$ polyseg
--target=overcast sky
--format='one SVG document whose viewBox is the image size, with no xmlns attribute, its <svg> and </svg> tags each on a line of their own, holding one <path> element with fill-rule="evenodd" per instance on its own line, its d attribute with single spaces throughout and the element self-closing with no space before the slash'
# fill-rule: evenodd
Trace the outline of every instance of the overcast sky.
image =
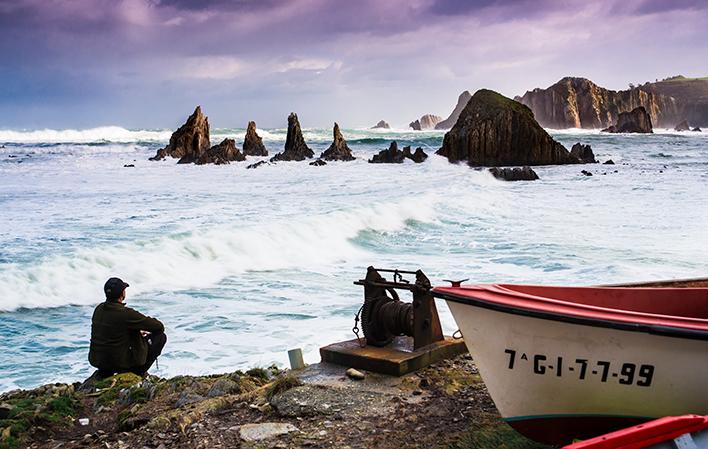
<svg viewBox="0 0 708 449">
<path fill-rule="evenodd" d="M 490 88 L 512 97 L 535 87 L 547 87 L 565 75 L 582 76 L 611 89 L 681 73 L 688 76 L 708 76 L 708 1 L 610 0 L 606 1 L 474 0 L 0 0 L 0 128 L 83 128 L 104 125 L 117 125 L 134 128 L 175 127 L 200 103 L 215 127 L 244 127 L 248 120 L 255 119 L 260 127 L 285 127 L 288 112 L 297 111 L 303 127 L 330 126 L 335 119 L 344 127 L 371 126 L 381 118 L 401 127 L 427 112 L 447 117 L 461 91 Z"/>
</svg>

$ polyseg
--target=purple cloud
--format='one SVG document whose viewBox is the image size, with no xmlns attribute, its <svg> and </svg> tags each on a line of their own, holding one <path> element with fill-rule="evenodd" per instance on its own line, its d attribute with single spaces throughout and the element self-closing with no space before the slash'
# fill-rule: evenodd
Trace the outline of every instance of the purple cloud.
<svg viewBox="0 0 708 449">
<path fill-rule="evenodd" d="M 10 91 L 0 100 L 0 126 L 88 126 L 111 123 L 133 126 L 172 126 L 198 103 L 202 104 L 216 126 L 241 126 L 252 118 L 267 126 L 280 126 L 290 109 L 299 111 L 305 126 L 328 125 L 334 118 L 348 126 L 362 126 L 382 117 L 402 125 L 425 113 L 448 114 L 461 90 L 490 87 L 512 97 L 536 86 L 546 86 L 566 75 L 583 75 L 611 88 L 675 74 L 708 76 L 708 50 L 708 11 L 702 1 L 611 0 L 603 2 L 532 0 L 401 0 L 344 2 L 323 0 L 205 0 L 74 0 L 68 1 L 0 0 L 0 84 Z"/>
</svg>

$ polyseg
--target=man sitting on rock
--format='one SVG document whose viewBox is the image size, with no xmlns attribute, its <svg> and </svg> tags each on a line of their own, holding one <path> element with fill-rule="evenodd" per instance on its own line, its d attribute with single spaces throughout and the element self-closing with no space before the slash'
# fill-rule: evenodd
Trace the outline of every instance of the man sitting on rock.
<svg viewBox="0 0 708 449">
<path fill-rule="evenodd" d="M 90 364 L 98 369 L 98 377 L 105 378 L 117 373 L 130 372 L 144 376 L 160 354 L 166 343 L 167 338 L 164 332 L 164 326 L 159 320 L 146 316 L 131 308 L 125 306 L 125 290 L 129 285 L 118 278 L 112 277 L 104 285 L 106 300 L 95 308 L 92 319 L 89 359 Z"/>
</svg>

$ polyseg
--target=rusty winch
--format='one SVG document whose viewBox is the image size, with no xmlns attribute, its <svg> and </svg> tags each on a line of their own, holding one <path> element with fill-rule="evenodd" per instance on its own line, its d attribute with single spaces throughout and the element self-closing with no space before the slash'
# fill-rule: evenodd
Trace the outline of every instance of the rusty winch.
<svg viewBox="0 0 708 449">
<path fill-rule="evenodd" d="M 364 303 L 355 319 L 354 331 L 362 346 L 367 345 L 382 347 L 391 343 L 396 336 L 408 336 L 414 339 L 414 350 L 444 339 L 434 299 L 431 293 L 431 283 L 422 271 L 407 271 L 391 269 L 377 269 L 369 266 L 365 279 L 354 282 L 364 287 Z M 412 303 L 402 302 L 396 290 L 409 290 L 413 297 Z M 360 338 L 358 324 L 360 318 L 365 342 Z M 391 282 L 383 277 L 380 273 L 391 273 L 392 278 Z M 415 283 L 405 279 L 404 275 L 415 275 Z"/>
</svg>

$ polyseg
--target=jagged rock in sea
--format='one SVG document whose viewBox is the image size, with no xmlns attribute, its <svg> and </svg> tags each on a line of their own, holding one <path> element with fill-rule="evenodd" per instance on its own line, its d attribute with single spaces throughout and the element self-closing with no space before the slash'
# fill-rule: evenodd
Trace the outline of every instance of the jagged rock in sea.
<svg viewBox="0 0 708 449">
<path fill-rule="evenodd" d="M 570 154 L 578 159 L 582 163 L 588 164 L 589 163 L 597 163 L 597 161 L 590 145 L 584 145 L 578 142 L 571 147 Z"/>
<path fill-rule="evenodd" d="M 352 153 L 342 135 L 338 124 L 335 121 L 333 129 L 333 141 L 329 148 L 321 154 L 320 159 L 328 161 L 350 161 L 355 159 L 352 154 Z"/>
<path fill-rule="evenodd" d="M 368 161 L 370 163 L 403 163 L 406 158 L 411 160 L 416 163 L 422 163 L 427 159 L 427 155 L 420 146 L 413 153 L 410 146 L 406 146 L 402 151 L 398 149 L 397 141 L 392 141 L 388 149 L 382 150 Z"/>
<path fill-rule="evenodd" d="M 268 156 L 268 151 L 264 145 L 261 137 L 256 133 L 256 123 L 253 121 L 249 121 L 246 132 L 243 145 L 243 154 L 246 156 Z"/>
<path fill-rule="evenodd" d="M 467 104 L 472 97 L 469 91 L 466 90 L 459 95 L 457 103 L 455 107 L 452 112 L 448 118 L 439 122 L 435 125 L 435 129 L 442 130 L 446 129 L 450 129 L 454 126 L 458 119 L 461 113 L 464 109 Z"/>
<path fill-rule="evenodd" d="M 592 176 L 594 175 L 590 172 L 585 170 L 581 170 L 581 174 L 583 174 L 585 176 Z"/>
<path fill-rule="evenodd" d="M 546 89 L 536 88 L 515 99 L 531 108 L 537 121 L 544 127 L 557 129 L 572 128 L 605 128 L 617 121 L 620 113 L 642 106 L 649 112 L 653 122 L 660 126 L 672 126 L 679 121 L 682 105 L 675 98 L 662 94 L 646 85 L 623 91 L 613 91 L 599 86 L 586 78 L 566 77 Z"/>
<path fill-rule="evenodd" d="M 697 127 L 694 128 L 690 131 L 695 132 L 701 132 L 701 128 Z"/>
<path fill-rule="evenodd" d="M 410 123 L 408 126 L 415 130 L 421 130 L 434 129 L 437 124 L 443 120 L 442 117 L 430 114 L 424 114 L 421 118 Z"/>
<path fill-rule="evenodd" d="M 317 159 L 317 160 L 310 162 L 309 165 L 314 166 L 321 166 L 328 165 L 326 164 L 328 163 L 321 159 Z"/>
<path fill-rule="evenodd" d="M 271 160 L 271 162 L 280 161 L 300 161 L 314 157 L 314 152 L 307 146 L 304 140 L 298 118 L 295 113 L 291 113 L 288 118 L 288 127 L 284 151 L 275 155 Z"/>
<path fill-rule="evenodd" d="M 396 141 L 392 141 L 388 149 L 380 151 L 378 154 L 373 156 L 368 162 L 371 163 L 403 163 L 405 157 L 402 151 L 398 150 L 398 146 Z"/>
<path fill-rule="evenodd" d="M 442 148 L 435 153 L 447 157 L 450 162 L 467 161 L 468 165 L 475 166 L 545 165 L 579 163 L 579 159 L 571 155 L 565 147 L 551 137 L 534 119 L 533 114 L 529 108 L 494 91 L 483 89 L 476 92 L 462 112 L 455 126 L 444 136 Z"/>
<path fill-rule="evenodd" d="M 616 124 L 602 130 L 603 132 L 614 133 L 653 133 L 652 123 L 651 118 L 646 110 L 642 105 L 629 112 L 624 112 L 619 114 Z"/>
<path fill-rule="evenodd" d="M 415 152 L 411 152 L 411 146 L 406 146 L 403 150 L 403 157 L 411 160 L 416 163 L 421 163 L 426 160 L 428 156 L 421 147 L 416 148 Z"/>
<path fill-rule="evenodd" d="M 535 171 L 528 166 L 522 167 L 504 167 L 506 168 L 494 167 L 490 168 L 489 170 L 494 177 L 501 180 L 510 181 L 529 181 L 538 180 L 539 178 Z"/>
<path fill-rule="evenodd" d="M 690 129 L 690 127 L 687 121 L 685 119 L 675 126 L 674 130 L 677 131 L 689 131 Z"/>
<path fill-rule="evenodd" d="M 247 169 L 253 169 L 266 165 L 272 165 L 267 160 L 263 160 L 249 165 L 245 168 Z"/>
<path fill-rule="evenodd" d="M 238 148 L 236 148 L 234 139 L 225 138 L 220 144 L 213 146 L 201 154 L 195 162 L 196 165 L 212 164 L 219 165 L 228 164 L 232 161 L 243 161 L 247 159 Z"/>
<path fill-rule="evenodd" d="M 202 153 L 210 148 L 209 127 L 208 118 L 203 114 L 200 106 L 197 106 L 194 112 L 180 128 L 173 133 L 167 146 L 157 151 L 156 155 L 149 159 L 154 161 L 163 159 L 169 156 L 173 158 L 180 158 L 179 163 L 191 163 L 197 160 Z"/>
<path fill-rule="evenodd" d="M 380 120 L 377 124 L 370 128 L 373 129 L 390 129 L 390 125 L 385 121 L 384 120 Z"/>
<path fill-rule="evenodd" d="M 609 159 L 602 164 L 606 165 L 615 165 L 614 161 L 611 159 Z"/>
</svg>

